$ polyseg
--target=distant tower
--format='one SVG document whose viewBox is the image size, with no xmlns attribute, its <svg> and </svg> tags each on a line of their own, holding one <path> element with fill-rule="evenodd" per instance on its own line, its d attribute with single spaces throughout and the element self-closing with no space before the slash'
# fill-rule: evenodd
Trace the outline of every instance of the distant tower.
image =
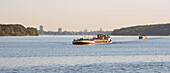
<svg viewBox="0 0 170 73">
<path fill-rule="evenodd" d="M 43 27 L 44 26 L 40 25 L 40 31 L 43 31 Z"/>
<path fill-rule="evenodd" d="M 102 27 L 100 27 L 100 32 L 102 32 Z"/>
<path fill-rule="evenodd" d="M 42 35 L 44 34 L 43 26 L 41 24 L 40 27 L 39 34 Z"/>
<path fill-rule="evenodd" d="M 58 32 L 61 33 L 62 32 L 62 28 L 58 28 Z"/>
</svg>

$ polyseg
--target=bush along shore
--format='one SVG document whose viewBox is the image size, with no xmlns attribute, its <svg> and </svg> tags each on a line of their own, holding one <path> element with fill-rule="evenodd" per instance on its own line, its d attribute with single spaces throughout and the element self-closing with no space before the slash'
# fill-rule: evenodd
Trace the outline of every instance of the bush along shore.
<svg viewBox="0 0 170 73">
<path fill-rule="evenodd" d="M 0 24 L 0 36 L 38 36 L 39 34 L 38 30 L 35 28 L 31 27 L 25 28 L 23 25 L 19 24 Z"/>
</svg>

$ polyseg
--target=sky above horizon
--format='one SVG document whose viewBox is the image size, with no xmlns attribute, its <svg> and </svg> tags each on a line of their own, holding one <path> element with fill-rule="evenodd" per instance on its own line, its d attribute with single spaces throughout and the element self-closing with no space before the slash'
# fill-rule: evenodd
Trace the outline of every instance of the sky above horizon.
<svg viewBox="0 0 170 73">
<path fill-rule="evenodd" d="M 44 30 L 49 31 L 57 31 L 59 27 L 64 29 L 62 30 L 73 31 L 78 31 L 86 29 L 89 31 L 94 30 L 99 30 L 101 26 L 103 30 L 107 31 L 111 31 L 118 28 L 124 27 L 131 26 L 154 23 L 169 23 L 170 21 L 170 0 L 0 0 L 0 24 L 7 23 L 17 23 L 22 24 L 27 27 L 35 27 L 39 29 L 39 26 L 42 25 L 44 26 Z"/>
</svg>

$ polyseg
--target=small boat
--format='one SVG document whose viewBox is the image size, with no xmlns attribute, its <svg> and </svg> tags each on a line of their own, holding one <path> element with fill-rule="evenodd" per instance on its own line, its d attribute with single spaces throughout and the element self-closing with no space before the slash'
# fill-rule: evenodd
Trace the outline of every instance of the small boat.
<svg viewBox="0 0 170 73">
<path fill-rule="evenodd" d="M 138 37 L 140 38 L 138 39 L 147 39 L 146 35 L 142 35 Z"/>
<path fill-rule="evenodd" d="M 98 44 L 111 44 L 112 42 L 112 40 L 111 40 L 109 35 L 98 34 L 97 37 L 93 37 L 92 39 L 86 39 L 82 38 L 78 39 L 74 39 L 72 42 L 72 44 L 77 45 L 85 45 Z"/>
</svg>

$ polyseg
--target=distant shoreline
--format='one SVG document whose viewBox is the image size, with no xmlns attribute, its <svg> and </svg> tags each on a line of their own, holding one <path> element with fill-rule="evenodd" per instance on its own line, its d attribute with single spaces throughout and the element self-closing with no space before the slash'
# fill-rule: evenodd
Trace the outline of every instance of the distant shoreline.
<svg viewBox="0 0 170 73">
<path fill-rule="evenodd" d="M 97 36 L 95 35 L 38 35 L 41 36 Z M 139 35 L 109 35 L 112 36 L 141 36 Z M 168 36 L 166 35 L 145 35 L 148 36 Z"/>
<path fill-rule="evenodd" d="M 111 34 L 112 35 L 144 35 L 142 34 L 149 36 L 169 36 L 170 34 L 170 23 L 166 23 L 168 24 L 161 24 L 147 25 L 141 25 L 137 26 L 127 27 L 119 29 L 115 29 Z"/>
</svg>

